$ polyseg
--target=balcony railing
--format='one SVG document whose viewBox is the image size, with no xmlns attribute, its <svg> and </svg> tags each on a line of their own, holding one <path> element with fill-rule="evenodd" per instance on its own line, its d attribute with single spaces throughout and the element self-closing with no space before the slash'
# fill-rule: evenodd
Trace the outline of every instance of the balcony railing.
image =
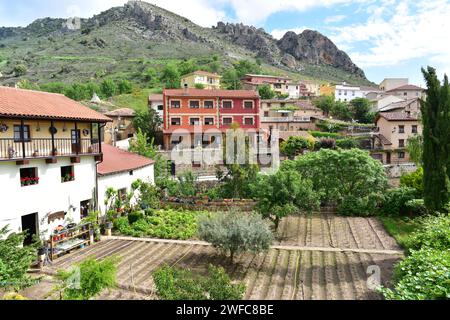
<svg viewBox="0 0 450 320">
<path fill-rule="evenodd" d="M 52 140 L 51 138 L 41 139 L 32 139 L 24 141 L 17 141 L 11 138 L 7 139 L 0 139 L 0 160 L 16 160 L 21 159 L 44 158 L 59 156 L 71 156 L 92 154 L 96 155 L 102 153 L 97 139 L 80 139 L 77 141 L 70 139 L 66 139 L 56 138 Z"/>
<path fill-rule="evenodd" d="M 261 121 L 264 122 L 303 122 L 308 123 L 306 122 L 311 122 L 311 117 L 303 117 L 295 116 L 291 116 L 289 117 L 262 117 Z"/>
</svg>

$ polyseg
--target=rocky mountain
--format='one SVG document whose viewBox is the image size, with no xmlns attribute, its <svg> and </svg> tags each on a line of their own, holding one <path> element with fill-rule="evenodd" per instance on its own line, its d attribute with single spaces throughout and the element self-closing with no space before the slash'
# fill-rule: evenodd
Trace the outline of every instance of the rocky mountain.
<svg viewBox="0 0 450 320">
<path fill-rule="evenodd" d="M 181 60 L 195 57 L 200 60 L 210 58 L 213 54 L 221 56 L 224 68 L 239 59 L 260 59 L 268 72 L 335 82 L 344 81 L 351 83 L 368 83 L 363 71 L 354 64 L 346 53 L 340 50 L 326 37 L 315 31 L 307 30 L 300 34 L 289 32 L 279 41 L 263 30 L 250 26 L 220 22 L 215 27 L 203 28 L 185 18 L 153 5 L 140 1 L 130 1 L 123 6 L 113 8 L 87 19 L 40 19 L 23 28 L 0 27 L 0 70 L 3 74 L 0 83 L 14 83 L 22 76 L 38 82 L 55 81 L 80 81 L 110 75 L 117 75 L 131 79 L 149 66 L 157 65 L 169 60 Z M 27 67 L 27 75 L 13 74 L 13 66 L 21 63 Z"/>
</svg>

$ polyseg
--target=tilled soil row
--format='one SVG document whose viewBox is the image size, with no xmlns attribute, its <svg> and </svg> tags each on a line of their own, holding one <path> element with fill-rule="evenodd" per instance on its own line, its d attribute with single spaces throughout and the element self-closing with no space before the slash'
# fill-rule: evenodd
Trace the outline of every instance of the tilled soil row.
<svg viewBox="0 0 450 320">
<path fill-rule="evenodd" d="M 384 229 L 380 221 L 375 218 L 345 217 L 329 214 L 306 214 L 286 217 L 281 222 L 278 232 L 279 245 L 294 245 L 302 247 L 315 247 L 378 250 L 401 250 L 396 242 Z"/>
<path fill-rule="evenodd" d="M 82 261 L 88 256 L 94 256 L 100 259 L 110 256 L 121 257 L 117 277 L 120 288 L 102 293 L 97 299 L 148 299 L 155 298 L 154 284 L 151 275 L 154 270 L 166 264 L 192 270 L 196 273 L 205 274 L 209 264 L 223 266 L 233 279 L 245 283 L 247 288 L 244 299 L 257 300 L 269 299 L 273 300 L 348 299 L 380 299 L 379 295 L 369 289 L 366 283 L 368 278 L 367 269 L 370 265 L 380 267 L 382 284 L 386 285 L 391 276 L 393 264 L 400 259 L 400 255 L 391 255 L 332 251 L 271 249 L 266 254 L 256 255 L 247 254 L 239 256 L 234 265 L 230 265 L 227 258 L 216 253 L 212 247 L 201 245 L 147 242 L 128 240 L 108 240 L 76 252 L 58 261 L 51 267 L 46 269 L 47 273 L 54 274 L 57 270 Z M 325 224 L 319 220 L 310 222 L 315 225 L 322 223 L 325 229 Z"/>
</svg>

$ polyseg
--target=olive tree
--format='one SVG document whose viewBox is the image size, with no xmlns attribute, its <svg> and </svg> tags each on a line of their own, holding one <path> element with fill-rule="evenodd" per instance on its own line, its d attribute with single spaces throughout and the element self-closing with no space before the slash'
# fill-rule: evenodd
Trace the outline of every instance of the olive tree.
<svg viewBox="0 0 450 320">
<path fill-rule="evenodd" d="M 264 176 L 260 176 L 257 182 L 252 187 L 254 197 L 258 202 L 256 208 L 259 213 L 265 218 L 271 219 L 275 226 L 276 231 L 282 218 L 288 215 L 300 212 L 302 210 L 310 212 L 318 208 L 320 203 L 318 194 L 313 189 L 313 185 L 311 180 L 302 178 L 300 174 L 293 170 L 280 170 L 272 175 Z"/>
<path fill-rule="evenodd" d="M 233 263 L 235 255 L 240 253 L 247 252 L 259 253 L 268 250 L 273 240 L 273 235 L 269 227 L 259 214 L 247 214 L 236 212 L 221 213 L 208 217 L 204 217 L 199 220 L 198 233 L 201 239 L 210 243 L 217 249 L 225 254 L 229 253 L 231 263 Z"/>
</svg>

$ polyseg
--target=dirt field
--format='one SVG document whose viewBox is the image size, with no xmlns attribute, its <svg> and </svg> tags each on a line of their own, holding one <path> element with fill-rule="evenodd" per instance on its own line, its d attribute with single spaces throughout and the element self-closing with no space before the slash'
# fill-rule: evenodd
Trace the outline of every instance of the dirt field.
<svg viewBox="0 0 450 320">
<path fill-rule="evenodd" d="M 224 266 L 234 280 L 242 281 L 248 286 L 244 299 L 281 299 L 285 300 L 322 299 L 380 299 L 379 295 L 367 288 L 367 267 L 374 265 L 380 267 L 382 284 L 387 284 L 391 276 L 393 264 L 401 258 L 401 253 L 392 250 L 400 250 L 394 240 L 388 236 L 376 219 L 346 218 L 322 215 L 315 216 L 290 217 L 281 224 L 280 231 L 284 239 L 267 253 L 262 255 L 242 255 L 234 266 L 230 266 L 226 258 L 217 254 L 213 248 L 207 245 L 192 243 L 164 243 L 151 241 L 116 239 L 108 239 L 93 246 L 58 259 L 53 266 L 44 270 L 48 275 L 54 274 L 57 270 L 69 267 L 92 255 L 99 259 L 114 255 L 121 257 L 118 274 L 118 289 L 101 294 L 97 299 L 150 299 L 155 298 L 151 274 L 155 269 L 164 264 L 175 265 L 182 268 L 187 268 L 203 274 L 209 263 Z M 33 295 L 33 288 L 27 293 L 30 298 L 43 298 L 44 289 L 35 290 Z"/>
</svg>

